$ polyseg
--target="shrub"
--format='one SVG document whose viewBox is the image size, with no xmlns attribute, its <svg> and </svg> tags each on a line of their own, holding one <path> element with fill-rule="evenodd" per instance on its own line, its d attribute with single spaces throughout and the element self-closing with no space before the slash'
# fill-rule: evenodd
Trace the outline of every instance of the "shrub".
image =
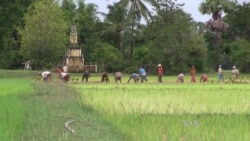
<svg viewBox="0 0 250 141">
<path fill-rule="evenodd" d="M 136 66 L 130 66 L 132 67 L 127 67 L 124 71 L 124 73 L 130 74 L 133 73 L 137 73 L 138 71 L 138 67 Z"/>
</svg>

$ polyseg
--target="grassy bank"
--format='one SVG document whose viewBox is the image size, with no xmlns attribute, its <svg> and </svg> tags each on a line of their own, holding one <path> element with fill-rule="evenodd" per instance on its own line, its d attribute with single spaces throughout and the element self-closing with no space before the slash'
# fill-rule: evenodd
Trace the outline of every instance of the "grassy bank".
<svg viewBox="0 0 250 141">
<path fill-rule="evenodd" d="M 40 81 L 33 81 L 31 77 L 20 77 L 13 75 L 9 76 L 3 75 L 0 79 L 0 88 L 1 92 L 0 97 L 0 113 L 1 111 L 0 120 L 0 140 L 5 141 L 78 141 L 86 140 L 91 141 L 101 140 L 104 141 L 122 141 L 124 137 L 117 129 L 99 116 L 99 113 L 95 112 L 91 107 L 84 106 L 78 94 L 66 84 L 57 81 L 49 83 L 45 83 Z M 3 70 L 1 74 L 6 74 Z M 24 76 L 23 75 L 18 73 L 18 75 Z M 68 123 L 67 128 L 65 125 Z"/>
<path fill-rule="evenodd" d="M 120 133 L 111 126 L 103 119 L 99 118 L 98 114 L 93 111 L 90 107 L 83 106 L 81 101 L 79 95 L 63 83 L 59 84 L 55 84 L 38 83 L 36 86 L 37 93 L 31 95 L 25 98 L 24 103 L 28 103 L 25 107 L 26 118 L 24 125 L 24 130 L 22 130 L 21 136 L 22 140 L 26 140 L 57 141 L 64 141 L 90 140 L 117 141 L 122 140 Z M 65 128 L 65 123 L 72 121 L 69 125 L 70 128 Z M 73 129 L 73 132 L 68 129 Z"/>
</svg>

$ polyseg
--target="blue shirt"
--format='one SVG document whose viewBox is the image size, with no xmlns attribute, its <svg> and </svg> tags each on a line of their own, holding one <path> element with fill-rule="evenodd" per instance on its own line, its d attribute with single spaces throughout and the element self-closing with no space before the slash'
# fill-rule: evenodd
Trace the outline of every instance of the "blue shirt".
<svg viewBox="0 0 250 141">
<path fill-rule="evenodd" d="M 139 69 L 139 74 L 142 75 L 146 75 L 146 73 L 144 69 L 142 68 Z"/>
</svg>

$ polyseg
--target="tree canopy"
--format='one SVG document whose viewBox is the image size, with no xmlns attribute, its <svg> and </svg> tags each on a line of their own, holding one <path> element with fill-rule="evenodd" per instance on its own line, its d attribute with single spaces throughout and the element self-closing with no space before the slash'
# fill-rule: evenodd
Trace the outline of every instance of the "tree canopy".
<svg viewBox="0 0 250 141">
<path fill-rule="evenodd" d="M 10 0 L 0 4 L 0 30 L 2 34 L 0 36 L 0 68 L 20 69 L 23 61 L 31 60 L 34 69 L 41 69 L 59 65 L 63 62 L 64 53 L 69 41 L 69 31 L 72 24 L 76 25 L 78 33 L 78 43 L 83 51 L 85 64 L 96 64 L 102 66 L 100 71 L 107 70 L 111 72 L 117 70 L 131 70 L 141 65 L 147 66 L 146 70 L 150 73 L 155 73 L 155 65 L 161 63 L 168 73 L 178 73 L 188 71 L 191 65 L 195 65 L 198 71 L 202 72 L 207 71 L 213 71 L 216 65 L 220 63 L 227 68 L 231 68 L 232 65 L 240 66 L 242 71 L 249 72 L 248 62 L 242 60 L 242 56 L 250 56 L 242 50 L 248 50 L 250 37 L 249 20 L 249 2 L 242 5 L 232 0 L 203 0 L 199 9 L 202 14 L 210 14 L 212 19 L 206 23 L 196 22 L 190 16 L 181 9 L 184 4 L 174 0 L 121 0 L 108 6 L 108 13 L 102 13 L 101 19 L 96 4 L 85 4 L 84 0 L 64 0 L 60 1 L 48 0 L 42 0 L 38 1 L 32 0 L 21 1 L 17 0 Z M 154 11 L 149 10 L 149 6 Z M 144 23 L 140 20 L 144 18 Z M 223 18 L 221 12 L 225 15 Z"/>
<path fill-rule="evenodd" d="M 65 49 L 67 40 L 67 36 L 66 34 L 69 27 L 64 20 L 63 13 L 59 6 L 55 3 L 50 0 L 42 0 L 33 3 L 28 9 L 27 15 L 25 13 L 24 20 L 25 24 L 24 28 L 19 30 L 21 37 L 21 47 L 20 52 L 26 60 L 31 60 L 36 68 L 40 69 L 47 65 L 56 65 L 62 59 Z"/>
</svg>

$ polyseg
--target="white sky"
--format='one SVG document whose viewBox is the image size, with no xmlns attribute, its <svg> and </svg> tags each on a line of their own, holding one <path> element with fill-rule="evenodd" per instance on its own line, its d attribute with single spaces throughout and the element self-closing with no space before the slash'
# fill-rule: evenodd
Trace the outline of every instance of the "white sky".
<svg viewBox="0 0 250 141">
<path fill-rule="evenodd" d="M 205 22 L 209 20 L 212 17 L 208 15 L 204 15 L 200 14 L 198 8 L 201 2 L 205 0 L 177 0 L 177 3 L 181 3 L 185 2 L 185 5 L 183 7 L 184 11 L 187 13 L 191 14 L 191 16 L 194 20 L 198 22 L 198 21 Z M 113 4 L 114 2 L 118 2 L 120 0 L 85 0 L 85 3 L 93 3 L 99 6 L 98 11 L 101 12 L 108 13 L 107 6 Z M 245 1 L 245 2 L 249 2 L 250 0 L 242 0 L 238 0 L 239 3 L 243 3 Z"/>
</svg>

